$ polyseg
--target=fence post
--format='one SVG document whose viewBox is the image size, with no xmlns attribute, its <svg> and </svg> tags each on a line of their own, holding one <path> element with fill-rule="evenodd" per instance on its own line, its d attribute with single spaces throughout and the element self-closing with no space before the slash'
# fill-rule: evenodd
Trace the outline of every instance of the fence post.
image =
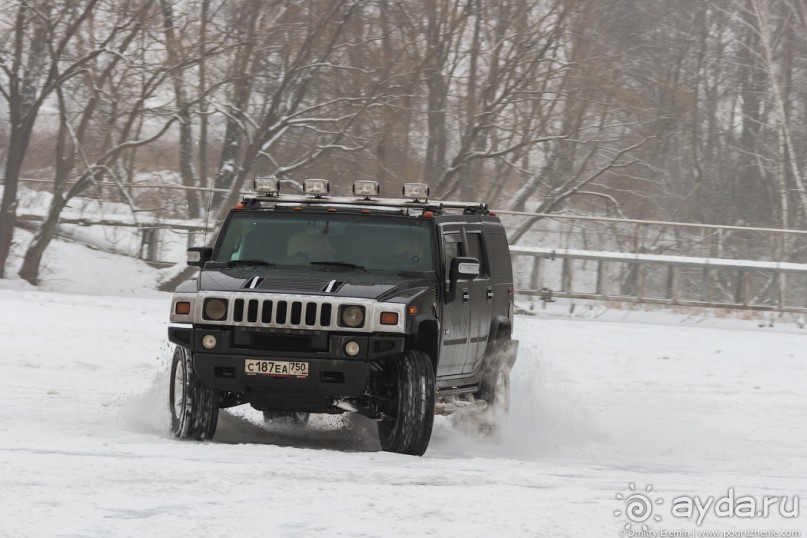
<svg viewBox="0 0 807 538">
<path fill-rule="evenodd" d="M 668 273 L 667 276 L 667 285 L 666 298 L 674 302 L 677 300 L 677 275 L 674 265 L 668 265 L 667 268 Z"/>
<path fill-rule="evenodd" d="M 572 280 L 571 267 L 571 259 L 564 257 L 562 261 L 561 289 L 561 291 L 566 292 L 571 291 Z"/>
<path fill-rule="evenodd" d="M 597 260 L 596 295 L 602 296 L 600 297 L 604 299 L 607 298 L 605 290 L 605 278 L 606 272 L 604 268 L 605 262 L 602 260 Z"/>
<path fill-rule="evenodd" d="M 538 255 L 534 255 L 533 273 L 532 278 L 535 292 L 539 292 L 542 287 L 542 257 Z"/>
<path fill-rule="evenodd" d="M 735 293 L 734 302 L 739 305 L 745 305 L 747 300 L 746 296 L 747 294 L 747 285 L 748 279 L 746 270 L 739 269 L 737 272 L 735 287 Z"/>
</svg>

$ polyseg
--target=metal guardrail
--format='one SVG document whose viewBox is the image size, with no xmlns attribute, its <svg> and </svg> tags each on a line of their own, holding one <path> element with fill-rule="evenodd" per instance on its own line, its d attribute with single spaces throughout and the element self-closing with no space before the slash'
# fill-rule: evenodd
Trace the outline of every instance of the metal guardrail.
<svg viewBox="0 0 807 538">
<path fill-rule="evenodd" d="M 515 266 L 517 257 L 533 258 L 529 287 L 516 287 L 516 293 L 529 296 L 540 296 L 544 300 L 563 298 L 734 309 L 787 312 L 807 312 L 807 296 L 803 292 L 807 285 L 807 264 L 657 255 L 588 251 L 571 249 L 561 250 L 543 247 L 510 246 Z M 701 273 L 695 284 L 699 298 L 686 297 L 682 292 L 682 268 L 693 269 Z M 559 259 L 559 285 L 554 290 L 546 283 L 546 263 Z M 656 283 L 653 294 L 647 285 L 645 268 L 662 268 L 661 284 Z M 772 298 L 770 293 L 752 293 L 751 275 L 757 275 L 757 280 L 767 281 L 767 286 L 776 288 Z M 623 266 L 619 281 L 609 290 L 608 281 L 614 279 L 615 271 L 608 271 L 608 264 L 619 264 Z M 803 280 L 798 291 L 789 286 L 788 275 L 799 275 Z M 592 290 L 583 291 L 576 287 L 576 282 L 586 277 Z M 594 261 L 594 268 L 575 268 L 574 261 Z M 718 272 L 722 272 L 722 298 L 717 298 Z M 801 306 L 789 300 L 794 294 L 803 297 Z M 758 302 L 760 298 L 769 302 Z M 788 289 L 796 292 L 789 294 Z"/>
</svg>

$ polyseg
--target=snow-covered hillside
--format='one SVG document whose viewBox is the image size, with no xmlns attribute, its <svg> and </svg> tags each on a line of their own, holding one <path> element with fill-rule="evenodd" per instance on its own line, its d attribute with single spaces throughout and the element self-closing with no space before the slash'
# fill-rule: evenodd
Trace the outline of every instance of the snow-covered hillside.
<svg viewBox="0 0 807 538">
<path fill-rule="evenodd" d="M 271 430 L 261 426 L 257 414 L 240 408 L 222 414 L 214 443 L 178 442 L 168 435 L 167 368 L 171 351 L 164 335 L 170 297 L 150 290 L 157 272 L 139 262 L 60 242 L 51 250 L 46 290 L 0 280 L 0 372 L 6 384 L 0 394 L 0 526 L 1 536 L 422 536 L 615 536 L 626 527 L 625 502 L 615 497 L 652 485 L 652 495 L 664 501 L 653 509 L 662 521 L 649 520 L 651 530 L 778 529 L 807 531 L 807 396 L 807 333 L 790 323 L 760 329 L 756 322 L 661 314 L 609 313 L 596 319 L 549 315 L 519 317 L 516 331 L 522 347 L 513 376 L 512 414 L 498 440 L 475 438 L 445 417 L 438 417 L 431 446 L 423 459 L 379 452 L 372 423 L 316 417 L 309 429 Z M 739 495 L 800 497 L 800 517 L 721 518 L 708 513 L 702 523 L 671 516 L 671 503 L 678 495 L 725 496 L 730 487 Z"/>
</svg>

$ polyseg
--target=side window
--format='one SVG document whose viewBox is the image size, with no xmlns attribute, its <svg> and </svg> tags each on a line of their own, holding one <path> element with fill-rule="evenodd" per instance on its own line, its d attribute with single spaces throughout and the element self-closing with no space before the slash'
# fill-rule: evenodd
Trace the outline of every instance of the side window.
<svg viewBox="0 0 807 538">
<path fill-rule="evenodd" d="M 480 266 L 480 277 L 484 277 L 488 275 L 482 242 L 482 234 L 478 232 L 466 232 L 466 238 L 468 246 L 468 256 L 479 260 Z"/>
<path fill-rule="evenodd" d="M 463 249 L 462 238 L 459 233 L 450 233 L 444 235 L 443 253 L 444 263 L 445 264 L 443 269 L 446 276 L 446 280 L 448 280 L 448 273 L 450 269 L 452 260 L 457 257 L 464 255 Z"/>
</svg>

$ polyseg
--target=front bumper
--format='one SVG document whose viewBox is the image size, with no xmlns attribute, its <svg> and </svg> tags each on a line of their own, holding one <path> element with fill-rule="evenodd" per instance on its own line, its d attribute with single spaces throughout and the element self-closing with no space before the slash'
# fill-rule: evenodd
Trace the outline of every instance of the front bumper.
<svg viewBox="0 0 807 538">
<path fill-rule="evenodd" d="M 244 400 L 253 403 L 257 400 L 262 402 L 259 408 L 296 411 L 320 412 L 328 408 L 334 399 L 359 397 L 364 395 L 370 367 L 368 361 L 352 361 L 333 359 L 303 359 L 308 363 L 309 373 L 307 378 L 279 377 L 248 375 L 244 372 L 244 361 L 251 356 L 220 355 L 203 353 L 194 353 L 193 358 L 193 368 L 205 385 L 216 390 L 236 393 L 244 395 Z"/>
<path fill-rule="evenodd" d="M 332 333 L 317 331 L 276 332 L 238 328 L 171 326 L 169 330 L 169 341 L 192 351 L 194 370 L 205 385 L 216 390 L 244 394 L 249 402 L 256 398 L 262 401 L 261 407 L 269 409 L 312 410 L 327 407 L 332 399 L 364 396 L 369 374 L 370 362 L 404 352 L 404 336 L 378 334 L 364 335 Z M 309 366 L 309 376 L 303 379 L 252 375 L 245 374 L 245 359 L 274 359 L 288 361 L 306 361 Z M 345 352 L 345 345 L 349 340 L 359 343 L 361 351 L 356 357 L 349 357 Z M 208 335 L 216 337 L 216 347 L 209 351 L 202 346 L 202 339 Z"/>
</svg>

